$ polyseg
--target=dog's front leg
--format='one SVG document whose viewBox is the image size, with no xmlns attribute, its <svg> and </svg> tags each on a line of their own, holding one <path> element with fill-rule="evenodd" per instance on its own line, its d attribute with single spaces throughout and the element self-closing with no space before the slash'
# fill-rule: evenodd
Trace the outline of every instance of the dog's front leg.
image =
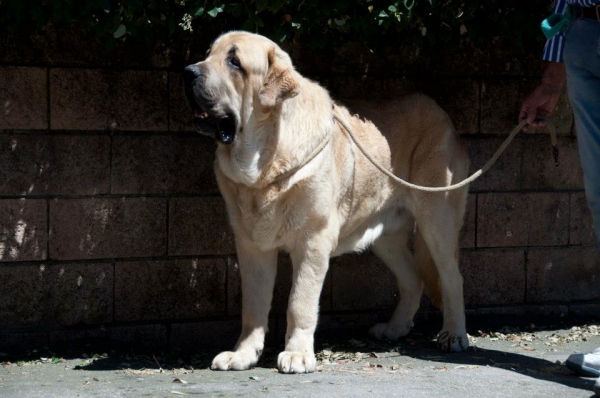
<svg viewBox="0 0 600 398">
<path fill-rule="evenodd" d="M 328 267 L 330 252 L 320 241 L 320 244 L 312 244 L 292 252 L 293 276 L 292 288 L 290 294 L 287 313 L 287 326 L 285 351 L 280 353 L 278 357 L 278 369 L 284 373 L 305 373 L 314 372 L 316 367 L 316 361 L 314 353 L 314 335 L 318 318 L 318 307 L 320 295 Z"/>
<path fill-rule="evenodd" d="M 277 259 L 277 251 L 262 252 L 249 243 L 245 244 L 236 242 L 236 246 L 241 275 L 242 295 L 242 332 L 233 351 L 222 352 L 214 358 L 211 368 L 215 370 L 245 370 L 254 366 L 262 353 L 265 335 L 268 330 L 268 316 L 271 304 L 273 290 L 276 273 Z"/>
</svg>

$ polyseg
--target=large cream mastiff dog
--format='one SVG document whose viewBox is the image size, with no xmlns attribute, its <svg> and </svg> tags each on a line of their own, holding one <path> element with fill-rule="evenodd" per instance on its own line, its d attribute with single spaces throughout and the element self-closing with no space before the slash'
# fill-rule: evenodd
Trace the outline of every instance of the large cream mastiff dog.
<svg viewBox="0 0 600 398">
<path fill-rule="evenodd" d="M 377 160 L 397 175 L 417 184 L 429 186 L 444 186 L 462 180 L 468 172 L 467 156 L 447 115 L 434 101 L 420 94 L 364 108 L 365 120 L 336 104 L 325 89 L 296 72 L 288 55 L 267 38 L 244 32 L 230 32 L 219 37 L 213 44 L 206 59 L 185 69 L 185 89 L 199 132 L 217 140 L 215 172 L 234 233 L 242 283 L 242 332 L 233 351 L 223 352 L 213 359 L 212 369 L 239 370 L 252 368 L 262 354 L 277 267 L 278 250 L 290 253 L 293 266 L 293 278 L 288 307 L 285 350 L 278 355 L 278 369 L 285 373 L 314 372 L 316 365 L 313 342 L 318 317 L 319 299 L 331 256 L 370 248 L 395 274 L 401 299 L 389 322 L 376 324 L 369 333 L 376 338 L 396 339 L 409 333 L 424 288 L 436 303 L 443 306 L 443 327 L 437 342 L 443 350 L 459 351 L 467 348 L 462 282 L 458 266 L 459 247 L 458 242 L 468 188 L 448 193 L 427 193 L 403 188 L 381 173 L 359 152 L 347 133 L 334 118 L 334 113 L 349 123 L 357 137 Z M 415 220 L 417 225 L 414 256 L 408 246 Z M 365 294 L 377 286 L 366 286 Z"/>
</svg>

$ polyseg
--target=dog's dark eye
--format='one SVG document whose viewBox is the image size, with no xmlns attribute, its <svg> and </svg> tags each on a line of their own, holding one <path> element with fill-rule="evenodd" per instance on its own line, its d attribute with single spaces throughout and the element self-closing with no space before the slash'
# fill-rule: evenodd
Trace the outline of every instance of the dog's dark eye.
<svg viewBox="0 0 600 398">
<path fill-rule="evenodd" d="M 231 56 L 228 61 L 231 66 L 237 69 L 241 69 L 241 64 L 238 58 L 234 56 Z"/>
</svg>

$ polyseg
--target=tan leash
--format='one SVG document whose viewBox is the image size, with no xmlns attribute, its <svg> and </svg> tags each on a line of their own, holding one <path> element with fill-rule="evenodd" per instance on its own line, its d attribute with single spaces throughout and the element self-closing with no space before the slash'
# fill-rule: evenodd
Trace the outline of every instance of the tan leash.
<svg viewBox="0 0 600 398">
<path fill-rule="evenodd" d="M 283 173 L 276 177 L 270 184 L 273 184 L 278 182 L 289 177 L 298 171 L 305 166 L 315 158 L 326 146 L 330 142 L 331 135 L 328 135 L 320 144 L 320 145 L 313 149 L 313 150 L 308 156 L 302 163 Z"/>
<path fill-rule="evenodd" d="M 477 179 L 493 165 L 515 137 L 527 123 L 526 119 L 521 122 L 511 131 L 509 135 L 485 165 L 463 181 L 455 184 L 443 187 L 427 187 L 414 184 L 404 180 L 396 176 L 375 160 L 362 145 L 358 140 L 343 117 L 339 116 L 334 109 L 334 119 L 338 121 L 350 136 L 353 141 L 366 158 L 383 173 L 393 180 L 406 187 L 423 191 L 432 192 L 445 192 L 461 188 Z M 559 166 L 556 131 L 555 126 L 549 121 L 546 122 L 551 136 L 551 141 L 553 149 L 553 154 L 556 166 Z"/>
</svg>

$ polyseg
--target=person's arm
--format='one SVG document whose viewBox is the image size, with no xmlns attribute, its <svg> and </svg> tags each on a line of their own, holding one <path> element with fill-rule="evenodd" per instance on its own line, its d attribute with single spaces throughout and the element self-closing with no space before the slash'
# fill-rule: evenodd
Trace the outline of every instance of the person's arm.
<svg viewBox="0 0 600 398">
<path fill-rule="evenodd" d="M 519 122 L 527 120 L 529 126 L 538 127 L 546 125 L 545 118 L 552 113 L 558 101 L 561 92 L 566 80 L 566 73 L 564 64 L 559 62 L 549 62 L 544 71 L 542 81 L 524 101 L 520 110 L 519 117 Z"/>
<path fill-rule="evenodd" d="M 547 41 L 544 50 L 542 59 L 548 62 L 545 68 L 541 82 L 523 102 L 518 118 L 519 122 L 527 119 L 528 125 L 523 129 L 526 130 L 528 126 L 538 127 L 546 125 L 545 118 L 552 113 L 558 101 L 562 89 L 566 80 L 566 74 L 565 67 L 563 63 L 563 55 L 564 33 L 560 32 L 555 36 Z M 564 14 L 567 10 L 567 5 L 566 0 L 555 0 L 553 8 L 553 12 L 559 14 Z"/>
</svg>

